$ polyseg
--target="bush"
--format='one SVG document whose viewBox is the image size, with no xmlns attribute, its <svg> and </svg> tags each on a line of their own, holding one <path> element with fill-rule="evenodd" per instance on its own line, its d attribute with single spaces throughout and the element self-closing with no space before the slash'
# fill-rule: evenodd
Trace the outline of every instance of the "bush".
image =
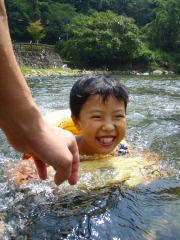
<svg viewBox="0 0 180 240">
<path fill-rule="evenodd" d="M 175 64 L 175 59 L 172 54 L 164 52 L 160 50 L 157 50 L 153 52 L 155 62 L 162 67 L 166 69 L 168 69 L 172 68 Z"/>
</svg>

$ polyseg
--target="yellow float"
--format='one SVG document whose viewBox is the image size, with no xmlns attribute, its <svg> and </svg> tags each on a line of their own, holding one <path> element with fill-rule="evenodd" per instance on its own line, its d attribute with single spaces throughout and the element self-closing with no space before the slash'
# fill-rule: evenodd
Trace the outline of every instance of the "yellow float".
<svg viewBox="0 0 180 240">
<path fill-rule="evenodd" d="M 80 189 L 93 189 L 102 188 L 107 186 L 111 186 L 118 183 L 122 183 L 132 187 L 142 183 L 143 184 L 156 178 L 162 175 L 161 167 L 158 156 L 155 154 L 144 151 L 131 148 L 125 140 L 121 142 L 130 148 L 130 152 L 124 156 L 103 155 L 83 156 L 82 155 L 83 161 L 80 162 L 79 174 L 79 178 L 78 182 L 76 186 Z M 60 127 L 66 130 L 71 131 L 75 135 L 81 134 L 81 132 L 77 130 L 72 121 L 70 115 L 70 110 L 61 110 L 50 113 L 45 116 L 46 121 L 51 124 L 55 126 Z M 32 168 L 26 164 L 24 167 L 23 171 L 17 171 L 15 183 L 19 184 L 24 182 L 36 180 L 37 178 L 35 171 L 32 175 Z M 52 167 L 48 167 L 48 172 L 51 180 L 54 174 L 54 171 Z M 24 176 L 24 172 L 26 172 L 27 176 Z M 20 183 L 19 179 L 23 179 Z M 21 174 L 22 176 L 18 175 Z"/>
</svg>

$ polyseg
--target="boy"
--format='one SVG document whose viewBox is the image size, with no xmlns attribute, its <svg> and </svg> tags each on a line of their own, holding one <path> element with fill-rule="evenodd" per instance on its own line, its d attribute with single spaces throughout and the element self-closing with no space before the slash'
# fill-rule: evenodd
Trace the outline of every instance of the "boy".
<svg viewBox="0 0 180 240">
<path fill-rule="evenodd" d="M 107 154 L 113 154 L 115 149 L 120 153 L 129 151 L 123 144 L 120 144 L 118 150 L 117 149 L 118 144 L 122 141 L 125 136 L 126 126 L 126 110 L 128 99 L 128 94 L 123 85 L 111 76 L 107 75 L 89 75 L 77 81 L 73 86 L 70 93 L 70 102 L 71 116 L 74 123 L 77 129 L 82 131 L 82 135 L 76 137 L 80 155 Z"/>
</svg>

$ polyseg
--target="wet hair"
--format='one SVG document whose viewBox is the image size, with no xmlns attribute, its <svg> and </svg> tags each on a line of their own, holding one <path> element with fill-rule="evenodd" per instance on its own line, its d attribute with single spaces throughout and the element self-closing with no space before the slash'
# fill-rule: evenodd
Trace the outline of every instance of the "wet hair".
<svg viewBox="0 0 180 240">
<path fill-rule="evenodd" d="M 110 96 L 111 96 L 118 100 L 119 101 L 124 101 L 125 109 L 125 111 L 127 106 L 128 100 L 128 94 L 124 86 L 117 80 L 113 77 L 109 75 L 101 74 L 102 75 L 98 74 L 99 75 L 88 75 L 77 81 L 76 81 L 71 90 L 70 95 L 70 107 L 72 115 L 73 115 L 77 118 L 79 118 L 80 110 L 81 112 L 82 107 L 89 98 L 94 95 L 99 95 L 104 103 L 107 101 Z"/>
</svg>

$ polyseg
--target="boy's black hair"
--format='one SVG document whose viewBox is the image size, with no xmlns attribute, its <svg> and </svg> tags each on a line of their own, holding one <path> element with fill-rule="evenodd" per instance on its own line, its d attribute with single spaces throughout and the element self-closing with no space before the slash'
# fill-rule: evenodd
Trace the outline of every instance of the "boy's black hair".
<svg viewBox="0 0 180 240">
<path fill-rule="evenodd" d="M 111 96 L 115 98 L 119 101 L 123 100 L 124 101 L 125 109 L 126 110 L 128 99 L 128 94 L 124 86 L 117 80 L 113 77 L 109 75 L 101 74 L 102 75 L 98 74 L 99 75 L 89 75 L 84 77 L 76 82 L 75 83 L 72 88 L 70 94 L 70 107 L 72 115 L 73 115 L 77 118 L 78 118 L 83 105 L 87 100 L 90 96 L 98 94 L 101 97 L 103 102 L 105 103 L 107 99 Z"/>
</svg>

